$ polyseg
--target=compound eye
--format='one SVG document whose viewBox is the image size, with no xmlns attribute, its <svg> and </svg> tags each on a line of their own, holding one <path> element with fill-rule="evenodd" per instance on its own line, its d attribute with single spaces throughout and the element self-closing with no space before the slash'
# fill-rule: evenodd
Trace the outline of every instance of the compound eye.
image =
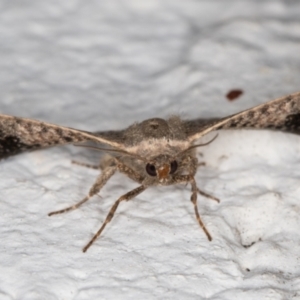
<svg viewBox="0 0 300 300">
<path fill-rule="evenodd" d="M 152 164 L 148 163 L 146 166 L 146 170 L 149 175 L 152 176 L 156 176 L 157 174 L 155 166 Z"/>
<path fill-rule="evenodd" d="M 175 160 L 171 162 L 170 167 L 170 172 L 168 173 L 172 174 L 175 173 L 178 167 L 178 164 L 176 160 Z"/>
</svg>

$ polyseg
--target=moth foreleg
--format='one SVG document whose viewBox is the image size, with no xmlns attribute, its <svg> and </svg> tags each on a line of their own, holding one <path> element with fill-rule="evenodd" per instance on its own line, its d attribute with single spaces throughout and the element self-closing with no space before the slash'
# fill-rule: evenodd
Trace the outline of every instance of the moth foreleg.
<svg viewBox="0 0 300 300">
<path fill-rule="evenodd" d="M 72 162 L 71 160 L 72 164 L 74 164 L 88 168 L 94 169 L 98 170 L 102 168 L 98 165 L 93 165 L 85 163 L 72 160 Z"/>
<path fill-rule="evenodd" d="M 136 196 L 145 190 L 147 188 L 146 187 L 142 185 L 137 188 L 133 190 L 132 190 L 119 198 L 114 204 L 111 208 L 103 224 L 96 234 L 93 237 L 87 245 L 83 248 L 83 252 L 86 252 L 88 248 L 92 245 L 95 240 L 99 237 L 106 226 L 111 220 L 113 218 L 114 214 L 115 213 L 120 202 L 124 201 L 128 201 Z"/>
<path fill-rule="evenodd" d="M 74 205 L 71 206 L 64 209 L 52 212 L 49 213 L 48 216 L 52 216 L 53 215 L 67 212 L 76 209 L 86 202 L 92 197 L 100 191 L 101 189 L 114 174 L 116 172 L 117 168 L 116 166 L 111 166 L 113 167 L 108 167 L 102 171 L 102 172 L 93 185 L 90 189 L 88 195 L 79 202 Z"/>
<path fill-rule="evenodd" d="M 192 189 L 191 200 L 194 206 L 195 213 L 198 223 L 205 233 L 209 241 L 213 240 L 210 234 L 206 228 L 200 217 L 198 210 L 197 201 L 197 192 L 202 192 L 197 187 L 194 177 L 191 175 L 180 175 L 175 178 L 176 183 L 190 183 Z"/>
<path fill-rule="evenodd" d="M 207 198 L 214 200 L 219 203 L 221 201 L 216 197 L 215 197 L 203 191 L 198 188 L 197 187 L 197 192 L 201 195 Z"/>
<path fill-rule="evenodd" d="M 138 172 L 132 169 L 132 168 L 125 164 L 119 161 L 117 165 L 118 169 L 118 171 L 124 174 L 128 177 L 134 181 L 139 182 L 137 183 L 142 183 L 144 179 L 144 177 Z"/>
<path fill-rule="evenodd" d="M 219 203 L 221 201 L 218 198 L 211 195 L 203 191 L 198 188 L 197 189 L 198 193 L 203 196 L 210 199 L 214 200 Z M 207 164 L 204 162 L 199 162 L 197 165 L 197 167 L 201 166 L 205 166 Z"/>
<path fill-rule="evenodd" d="M 201 228 L 202 228 L 206 235 L 209 241 L 213 240 L 210 234 L 206 228 L 200 217 L 197 204 L 197 192 L 201 192 L 200 191 L 197 187 L 194 178 L 191 181 L 192 193 L 191 198 L 192 204 L 193 202 L 196 217 Z"/>
</svg>

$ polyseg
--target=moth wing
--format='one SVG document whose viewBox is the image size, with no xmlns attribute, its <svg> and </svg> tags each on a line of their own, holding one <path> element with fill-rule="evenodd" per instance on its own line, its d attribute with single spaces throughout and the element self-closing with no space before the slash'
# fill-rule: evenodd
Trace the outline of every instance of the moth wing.
<svg viewBox="0 0 300 300">
<path fill-rule="evenodd" d="M 291 95 L 280 98 L 227 117 L 219 119 L 199 119 L 187 121 L 184 121 L 184 125 L 187 137 L 191 142 L 200 138 L 201 137 L 214 130 L 229 129 L 239 129 L 243 128 L 252 129 L 269 129 L 283 131 L 293 133 L 300 134 L 300 93 L 296 93 Z"/>
<path fill-rule="evenodd" d="M 0 115 L 0 159 L 27 151 L 32 150 L 36 150 L 57 145 L 71 144 L 90 141 L 107 145 L 119 149 L 123 149 L 124 147 L 120 141 L 122 139 L 116 140 L 114 135 L 110 135 L 104 132 L 96 134 L 56 125 L 34 120 L 5 115 Z"/>
</svg>

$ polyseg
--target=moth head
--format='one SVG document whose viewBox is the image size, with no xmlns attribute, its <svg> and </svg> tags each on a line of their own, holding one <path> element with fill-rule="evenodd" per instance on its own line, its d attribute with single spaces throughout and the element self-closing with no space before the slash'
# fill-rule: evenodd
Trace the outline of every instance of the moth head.
<svg viewBox="0 0 300 300">
<path fill-rule="evenodd" d="M 147 185 L 170 185 L 176 183 L 180 179 L 182 175 L 187 175 L 194 176 L 196 172 L 198 163 L 195 148 L 184 152 L 179 152 L 172 154 L 163 154 L 148 158 L 148 160 L 144 162 L 144 168 L 145 180 L 143 183 Z"/>
<path fill-rule="evenodd" d="M 179 165 L 178 161 L 174 158 L 168 155 L 160 155 L 154 158 L 153 158 L 146 163 L 145 168 L 147 175 L 154 178 L 160 183 L 166 183 L 170 181 L 174 175 L 175 174 L 177 173 Z"/>
<path fill-rule="evenodd" d="M 203 144 L 191 145 L 185 149 L 178 152 L 174 152 L 172 155 L 168 154 L 161 154 L 154 157 L 144 158 L 145 168 L 146 173 L 148 178 L 147 182 L 151 184 L 161 184 L 166 185 L 174 183 L 181 175 L 189 175 L 194 176 L 196 172 L 198 163 L 196 156 L 196 148 L 207 145 L 217 138 L 217 134 L 213 139 L 208 142 Z"/>
</svg>

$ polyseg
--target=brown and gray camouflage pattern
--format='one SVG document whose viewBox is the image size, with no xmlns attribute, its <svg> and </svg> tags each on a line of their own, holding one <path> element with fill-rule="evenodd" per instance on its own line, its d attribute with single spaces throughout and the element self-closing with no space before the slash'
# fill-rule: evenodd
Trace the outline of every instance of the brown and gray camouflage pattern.
<svg viewBox="0 0 300 300">
<path fill-rule="evenodd" d="M 178 117 L 172 117 L 167 120 L 156 118 L 147 120 L 140 123 L 136 123 L 124 130 L 92 133 L 47 123 L 34 120 L 4 115 L 0 115 L 0 158 L 4 158 L 9 156 L 14 155 L 27 151 L 36 150 L 57 145 L 71 144 L 90 141 L 103 144 L 126 151 L 139 144 L 146 141 L 151 144 L 155 140 L 178 141 L 186 141 L 187 147 L 191 143 L 212 131 L 224 129 L 238 129 L 242 128 L 253 129 L 266 129 L 277 130 L 299 134 L 300 132 L 300 93 L 296 93 L 258 106 L 233 115 L 228 117 L 217 119 L 208 119 L 182 120 Z"/>
<path fill-rule="evenodd" d="M 22 118 L 4 115 L 0 115 L 0 159 L 27 151 L 36 150 L 53 146 L 58 145 L 70 144 L 89 141 L 108 144 L 115 147 L 119 147 L 120 145 L 114 142 L 91 133 L 74 129 L 29 119 Z"/>
<path fill-rule="evenodd" d="M 201 119 L 184 121 L 175 116 L 166 120 L 157 118 L 146 120 L 140 123 L 136 123 L 124 130 L 92 133 L 29 119 L 18 118 L 12 116 L 0 115 L 0 158 L 6 157 L 28 151 L 59 145 L 86 142 L 92 142 L 104 144 L 109 149 L 117 150 L 117 155 L 103 158 L 98 167 L 80 163 L 78 164 L 102 171 L 86 196 L 79 202 L 69 207 L 49 213 L 50 216 L 70 211 L 78 208 L 92 197 L 100 192 L 102 188 L 113 175 L 118 171 L 138 183 L 138 187 L 126 193 L 115 201 L 101 227 L 83 249 L 84 253 L 101 234 L 105 227 L 112 219 L 120 203 L 132 199 L 144 191 L 150 186 L 181 184 L 191 184 L 191 200 L 193 204 L 196 218 L 210 242 L 212 237 L 202 221 L 198 212 L 197 199 L 198 193 L 203 196 L 219 202 L 219 199 L 199 189 L 194 178 L 199 165 L 195 149 L 195 141 L 213 130 L 248 128 L 277 130 L 300 134 L 300 93 L 292 95 L 275 100 L 222 119 Z"/>
<path fill-rule="evenodd" d="M 214 130 L 229 129 L 239 129 L 243 128 L 248 129 L 267 129 L 276 130 L 298 134 L 300 133 L 300 93 L 297 93 L 278 99 L 269 102 L 227 117 L 219 119 L 209 120 L 198 119 L 190 121 L 185 121 L 188 138 L 191 141 L 195 140 Z"/>
</svg>

